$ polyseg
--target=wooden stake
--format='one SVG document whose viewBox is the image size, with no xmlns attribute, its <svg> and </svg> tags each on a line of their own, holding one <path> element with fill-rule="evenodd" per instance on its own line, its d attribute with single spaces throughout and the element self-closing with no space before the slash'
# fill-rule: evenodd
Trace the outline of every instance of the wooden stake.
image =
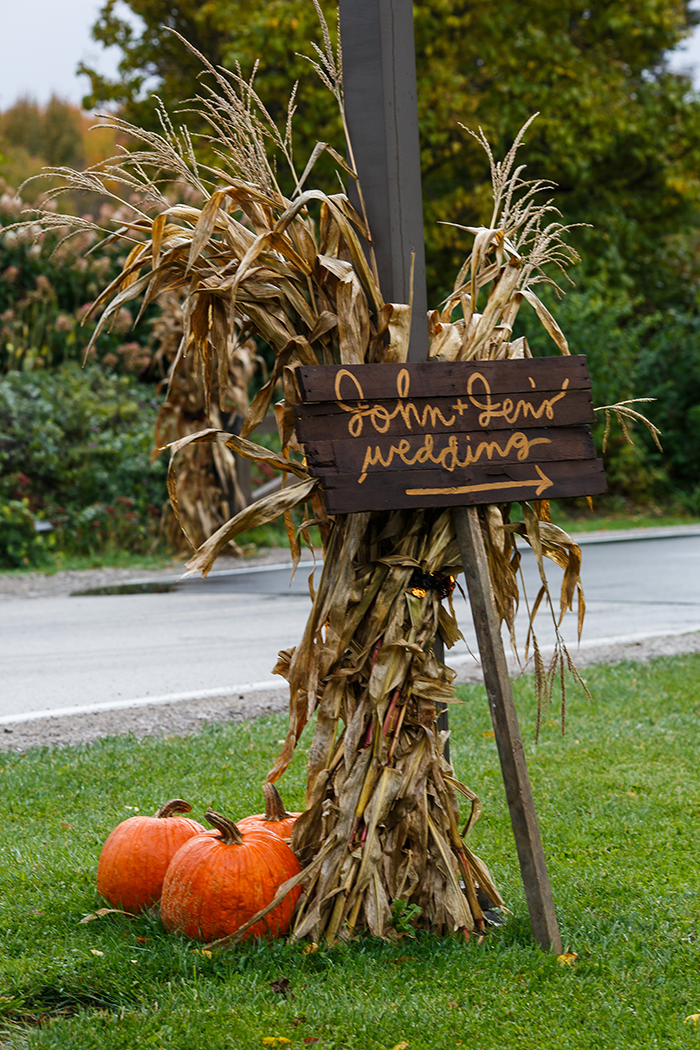
<svg viewBox="0 0 700 1050">
<path fill-rule="evenodd" d="M 455 508 L 452 513 L 460 549 L 478 642 L 489 705 L 532 928 L 535 939 L 543 949 L 561 953 L 562 946 L 524 752 L 488 569 L 486 555 L 477 508 Z"/>
</svg>

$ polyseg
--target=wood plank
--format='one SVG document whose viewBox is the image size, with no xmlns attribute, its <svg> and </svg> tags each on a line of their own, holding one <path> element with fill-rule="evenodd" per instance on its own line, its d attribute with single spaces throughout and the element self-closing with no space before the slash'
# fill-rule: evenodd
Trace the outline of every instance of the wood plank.
<svg viewBox="0 0 700 1050">
<path fill-rule="evenodd" d="M 476 508 L 460 508 L 452 512 L 462 559 L 479 647 L 489 705 L 532 928 L 535 939 L 542 948 L 560 954 L 562 946 L 530 782 L 494 600 L 480 525 Z"/>
<path fill-rule="evenodd" d="M 432 433 L 472 433 L 478 430 L 515 430 L 539 428 L 547 424 L 558 426 L 590 425 L 595 419 L 590 392 L 572 390 L 552 404 L 553 398 L 559 396 L 550 392 L 529 393 L 522 399 L 492 400 L 490 404 L 476 397 L 477 405 L 459 397 L 419 398 L 399 403 L 398 399 L 373 402 L 370 410 L 360 402 L 347 402 L 348 412 L 338 408 L 332 402 L 294 405 L 297 436 L 301 443 L 352 438 L 378 439 L 382 436 L 402 437 L 428 430 Z"/>
<path fill-rule="evenodd" d="M 343 398 L 362 397 L 376 399 L 396 399 L 399 376 L 406 372 L 409 381 L 408 392 L 411 396 L 452 396 L 466 391 L 469 380 L 476 372 L 487 378 L 492 394 L 505 394 L 534 389 L 543 390 L 560 390 L 565 379 L 569 379 L 569 389 L 590 390 L 591 384 L 585 355 L 575 355 L 501 361 L 395 363 L 339 366 L 301 366 L 295 373 L 304 402 L 336 401 L 336 378 L 340 370 L 347 374 L 342 380 L 340 388 Z M 350 376 L 354 376 L 362 389 L 362 395 L 355 392 L 356 384 Z"/>
<path fill-rule="evenodd" d="M 452 461 L 463 462 L 468 458 L 475 464 L 506 463 L 596 459 L 596 450 L 589 427 L 551 427 L 534 429 L 523 432 L 483 431 L 452 436 L 427 434 L 410 436 L 402 439 L 383 437 L 369 440 L 355 439 L 307 442 L 304 447 L 308 463 L 314 474 L 314 468 L 335 468 L 341 473 L 353 475 L 357 478 L 364 473 L 385 473 L 389 470 L 422 470 L 435 464 L 449 471 Z"/>
<path fill-rule="evenodd" d="M 394 471 L 368 475 L 361 485 L 354 476 L 340 474 L 333 468 L 315 468 L 314 473 L 322 479 L 325 503 L 329 513 L 345 513 L 362 511 L 466 505 L 600 494 L 607 489 L 601 460 L 549 462 L 541 466 L 525 463 L 490 465 L 486 467 L 475 467 L 450 473 L 438 468 L 420 470 Z"/>
</svg>

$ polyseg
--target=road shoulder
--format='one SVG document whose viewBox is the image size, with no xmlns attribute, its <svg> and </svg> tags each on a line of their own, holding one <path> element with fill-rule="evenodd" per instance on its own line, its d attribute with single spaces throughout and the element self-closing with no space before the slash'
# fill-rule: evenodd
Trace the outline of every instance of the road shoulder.
<svg viewBox="0 0 700 1050">
<path fill-rule="evenodd" d="M 207 724 L 246 721 L 287 711 L 288 693 L 284 687 L 250 693 L 179 701 L 171 703 L 6 723 L 0 729 L 0 750 L 18 752 L 35 747 L 57 747 L 89 744 L 103 738 L 130 734 L 137 738 L 152 736 L 171 737 L 182 736 L 198 731 Z M 580 669 L 596 664 L 613 664 L 625 661 L 641 663 L 663 656 L 668 657 L 700 652 L 700 632 L 653 638 L 623 644 L 601 645 L 573 652 L 572 656 Z M 461 665 L 457 679 L 458 683 L 473 683 L 482 681 L 480 664 L 475 660 L 473 664 Z M 518 673 L 513 665 L 511 673 Z"/>
</svg>

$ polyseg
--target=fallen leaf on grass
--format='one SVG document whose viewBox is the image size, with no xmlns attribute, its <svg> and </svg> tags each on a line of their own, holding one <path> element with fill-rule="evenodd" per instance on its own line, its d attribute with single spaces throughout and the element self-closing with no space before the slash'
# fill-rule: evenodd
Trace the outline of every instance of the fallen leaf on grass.
<svg viewBox="0 0 700 1050">
<path fill-rule="evenodd" d="M 93 948 L 94 949 L 90 949 L 90 952 L 95 956 L 101 957 L 105 954 L 101 951 Z"/>
<path fill-rule="evenodd" d="M 406 1050 L 409 1046 L 409 1042 L 403 1041 L 394 1046 L 389 1050 Z"/>
<path fill-rule="evenodd" d="M 694 1026 L 697 1027 L 698 1023 L 700 1019 L 700 1013 L 696 1013 L 689 1015 L 684 1019 L 685 1023 L 692 1021 Z"/>
<path fill-rule="evenodd" d="M 303 954 L 310 954 L 318 951 L 318 944 L 314 942 L 308 944 L 303 947 Z"/>
<path fill-rule="evenodd" d="M 107 908 L 101 908 L 94 913 L 88 914 L 81 919 L 78 924 L 84 924 L 110 914 L 120 914 L 132 917 L 136 917 L 134 914 L 124 910 Z"/>
<path fill-rule="evenodd" d="M 293 1000 L 295 996 L 291 990 L 291 983 L 290 979 L 286 977 L 281 978 L 270 982 L 270 987 L 272 991 L 281 995 L 286 999 L 289 998 Z"/>
<path fill-rule="evenodd" d="M 206 949 L 201 949 L 201 955 L 208 958 L 212 958 L 212 953 L 210 950 Z"/>
<path fill-rule="evenodd" d="M 262 1040 L 262 1044 L 265 1046 L 276 1046 L 290 1044 L 291 1040 L 285 1037 L 276 1036 L 274 1037 L 264 1037 Z"/>
<path fill-rule="evenodd" d="M 572 953 L 564 953 L 558 956 L 557 957 L 557 962 L 563 966 L 567 965 L 572 966 L 577 958 L 579 954 L 574 952 Z"/>
</svg>

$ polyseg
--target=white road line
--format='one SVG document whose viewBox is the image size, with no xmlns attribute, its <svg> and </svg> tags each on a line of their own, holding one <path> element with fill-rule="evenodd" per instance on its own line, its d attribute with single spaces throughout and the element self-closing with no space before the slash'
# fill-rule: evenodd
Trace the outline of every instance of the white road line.
<svg viewBox="0 0 700 1050">
<path fill-rule="evenodd" d="M 218 697 L 238 696 L 261 691 L 282 691 L 285 687 L 282 681 L 274 678 L 263 681 L 189 692 L 144 697 L 86 705 L 35 711 L 23 714 L 0 716 L 0 725 L 25 722 L 50 718 L 158 705 Z M 570 647 L 573 657 L 578 648 L 587 649 L 632 643 L 652 638 L 671 637 L 700 632 L 700 624 L 659 633 L 647 632 L 588 640 L 581 643 L 580 647 L 570 642 Z M 456 667 L 470 662 L 478 667 L 480 661 L 470 653 L 447 655 L 448 665 Z M 542 646 L 542 652 L 552 651 L 553 645 Z"/>
<path fill-rule="evenodd" d="M 280 690 L 285 687 L 281 680 L 270 679 L 265 681 L 183 693 L 175 693 L 158 696 L 143 697 L 127 700 L 111 701 L 89 705 L 40 710 L 22 714 L 0 716 L 0 725 L 74 715 L 89 714 L 107 711 L 172 703 L 184 701 L 204 699 L 222 696 L 226 697 L 269 690 Z"/>
<path fill-rule="evenodd" d="M 577 650 L 591 649 L 607 647 L 616 645 L 631 644 L 653 638 L 673 637 L 700 632 L 700 624 L 660 632 L 641 632 L 633 634 L 587 640 L 580 643 L 565 641 L 568 648 L 574 660 Z M 446 663 L 450 666 L 457 666 L 472 662 L 476 665 L 480 664 L 478 657 L 470 653 L 450 655 L 446 653 Z M 553 652 L 554 644 L 540 646 L 542 652 Z M 506 652 L 507 659 L 512 655 L 509 648 Z"/>
</svg>

